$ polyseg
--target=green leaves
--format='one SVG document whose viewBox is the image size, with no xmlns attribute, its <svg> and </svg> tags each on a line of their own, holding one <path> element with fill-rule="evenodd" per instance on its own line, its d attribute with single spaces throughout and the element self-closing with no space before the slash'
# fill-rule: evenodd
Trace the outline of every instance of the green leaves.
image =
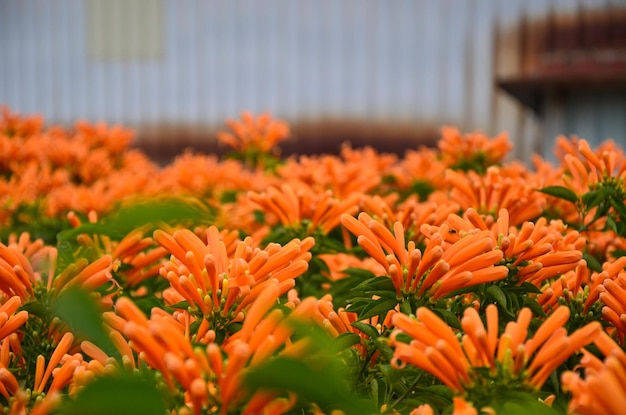
<svg viewBox="0 0 626 415">
<path fill-rule="evenodd" d="M 536 397 L 529 393 L 520 391 L 507 390 L 502 393 L 494 394 L 493 399 L 490 405 L 495 411 L 496 414 L 517 415 L 525 415 L 531 413 L 534 415 L 557 415 L 562 413 L 539 401 Z"/>
<path fill-rule="evenodd" d="M 75 398 L 66 402 L 61 408 L 57 415 L 82 415 L 86 414 L 95 415 L 151 415 L 168 413 L 163 394 L 157 387 L 154 381 L 145 376 L 122 373 L 114 375 L 98 378 L 84 387 Z"/>
<path fill-rule="evenodd" d="M 244 385 L 251 393 L 260 390 L 269 390 L 285 394 L 289 392 L 297 394 L 299 405 L 315 403 L 327 413 L 332 409 L 340 409 L 348 415 L 359 415 L 377 412 L 370 403 L 356 395 L 351 387 L 350 376 L 350 359 L 341 351 L 355 343 L 359 336 L 351 333 L 331 340 L 320 328 L 296 324 L 296 330 L 299 335 L 307 337 L 311 342 L 311 351 L 305 356 L 298 358 L 278 356 L 248 370 L 244 377 Z"/>
<path fill-rule="evenodd" d="M 98 307 L 88 292 L 76 287 L 71 287 L 62 291 L 54 301 L 52 305 L 52 310 L 53 314 L 66 324 L 75 335 L 83 339 L 91 342 L 98 346 L 110 356 L 120 357 L 119 353 L 106 332 L 103 325 L 102 312 Z"/>
<path fill-rule="evenodd" d="M 144 199 L 122 205 L 112 214 L 95 223 L 85 223 L 75 228 L 61 232 L 58 236 L 58 242 L 68 241 L 73 242 L 79 234 L 95 234 L 108 236 L 115 240 L 119 240 L 135 229 L 148 225 L 154 227 L 160 224 L 183 224 L 191 226 L 203 222 L 210 222 L 213 215 L 209 208 L 195 199 L 171 198 Z"/>
<path fill-rule="evenodd" d="M 575 204 L 578 200 L 578 196 L 571 190 L 565 187 L 559 186 L 548 186 L 538 190 L 539 192 L 561 199 L 569 201 Z"/>
<path fill-rule="evenodd" d="M 611 177 L 605 177 L 600 182 L 593 184 L 590 190 L 580 196 L 570 189 L 562 186 L 547 186 L 537 191 L 575 204 L 579 212 L 580 219 L 579 230 L 587 230 L 601 218 L 606 218 L 606 222 L 601 230 L 611 230 L 621 236 L 626 236 L 626 208 L 624 201 L 626 198 L 626 190 L 621 182 Z M 595 209 L 594 216 L 590 219 L 586 216 Z"/>
</svg>

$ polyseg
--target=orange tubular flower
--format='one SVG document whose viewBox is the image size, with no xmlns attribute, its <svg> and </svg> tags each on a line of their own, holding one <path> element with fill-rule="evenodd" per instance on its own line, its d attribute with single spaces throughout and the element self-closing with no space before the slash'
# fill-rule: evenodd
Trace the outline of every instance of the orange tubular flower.
<svg viewBox="0 0 626 415">
<path fill-rule="evenodd" d="M 343 144 L 340 157 L 332 155 L 308 156 L 301 156 L 297 159 L 292 157 L 286 161 L 284 165 L 277 168 L 279 182 L 299 183 L 311 187 L 315 193 L 321 193 L 327 190 L 331 190 L 337 199 L 342 200 L 355 193 L 369 193 L 379 186 L 385 173 L 396 161 L 396 157 L 392 155 L 381 155 L 371 148 L 353 149 L 348 145 Z"/>
<path fill-rule="evenodd" d="M 211 226 L 206 232 L 206 243 L 191 231 L 185 229 L 176 231 L 171 235 L 161 230 L 154 231 L 154 239 L 171 254 L 171 259 L 164 264 L 159 273 L 170 282 L 171 287 L 163 292 L 167 305 L 173 305 L 186 300 L 196 311 L 196 317 L 203 318 L 213 316 L 228 322 L 242 319 L 240 314 L 259 296 L 270 281 L 274 280 L 279 283 L 281 295 L 296 285 L 294 279 L 306 271 L 311 255 L 308 251 L 314 246 L 314 238 L 294 239 L 283 246 L 273 243 L 263 249 L 252 247 L 253 241 L 249 237 L 239 242 L 234 253 L 229 256 L 221 235 L 215 226 Z"/>
<path fill-rule="evenodd" d="M 459 130 L 453 127 L 447 126 L 441 129 L 442 136 L 438 143 L 438 147 L 444 162 L 449 166 L 457 166 L 463 163 L 471 164 L 476 162 L 482 167 L 486 167 L 503 161 L 505 157 L 512 147 L 512 143 L 508 140 L 508 134 L 503 133 L 492 139 L 482 133 L 478 132 L 466 134 L 461 134 Z"/>
<path fill-rule="evenodd" d="M 535 190 L 541 186 L 528 175 L 521 174 L 516 171 L 511 172 L 499 167 L 493 166 L 487 169 L 485 175 L 479 175 L 472 171 L 465 173 L 452 170 L 446 170 L 446 180 L 450 189 L 449 198 L 460 205 L 463 210 L 473 208 L 483 214 L 490 214 L 494 215 L 501 209 L 507 209 L 511 225 L 516 226 L 540 216 L 546 204 L 546 198 Z"/>
<path fill-rule="evenodd" d="M 433 299 L 441 298 L 459 289 L 504 278 L 508 275 L 508 269 L 503 266 L 493 266 L 502 259 L 502 252 L 494 249 L 495 245 L 488 231 L 482 231 L 469 233 L 447 248 L 442 245 L 448 231 L 447 225 L 442 226 L 438 232 L 430 235 L 423 253 L 417 249 L 414 241 L 405 242 L 404 228 L 400 222 L 395 222 L 393 235 L 384 225 L 362 212 L 357 219 L 349 215 L 342 215 L 342 223 L 349 231 L 357 236 L 357 241 L 362 248 L 385 268 L 395 287 L 398 298 L 408 295 L 416 295 L 420 297 L 426 293 Z"/>
<path fill-rule="evenodd" d="M 141 361 L 161 372 L 172 391 L 178 391 L 178 384 L 184 392 L 185 403 L 196 414 L 201 414 L 204 407 L 223 414 L 231 412 L 243 406 L 242 414 L 270 413 L 281 414 L 289 410 L 295 403 L 295 396 L 283 397 L 273 391 L 259 391 L 252 395 L 242 387 L 243 377 L 246 369 L 256 366 L 274 355 L 283 355 L 297 358 L 305 356 L 308 349 L 308 340 L 304 338 L 293 342 L 290 338 L 295 330 L 291 320 L 316 322 L 319 313 L 315 298 L 310 297 L 295 307 L 287 318 L 281 309 L 274 308 L 282 290 L 278 281 L 272 279 L 251 305 L 242 323 L 242 328 L 219 345 L 211 341 L 205 348 L 193 347 L 190 338 L 195 337 L 193 333 L 186 333 L 187 328 L 172 316 L 155 308 L 148 319 L 129 299 L 122 297 L 116 302 L 116 310 L 123 319 L 121 323 L 124 334 L 129 340 L 131 346 L 138 354 Z"/>
<path fill-rule="evenodd" d="M 622 345 L 626 335 L 626 271 L 620 271 L 616 278 L 607 278 L 602 281 L 602 285 L 598 285 L 599 299 L 604 305 L 602 309 L 603 318 L 614 326 L 617 331 L 617 336 Z M 625 261 L 619 261 L 622 263 Z"/>
<path fill-rule="evenodd" d="M 623 184 L 626 177 L 626 158 L 622 150 L 616 148 L 614 142 L 608 141 L 594 151 L 586 140 L 573 137 L 569 139 L 560 136 L 557 141 L 557 153 L 562 163 L 562 174 L 560 180 L 553 184 L 563 185 L 581 197 L 589 192 L 604 189 L 617 200 L 626 200 L 626 189 Z M 581 205 L 566 204 L 561 202 L 564 218 L 570 222 L 591 223 L 598 219 L 594 217 L 597 207 L 584 211 L 580 210 Z M 595 229 L 602 229 L 604 222 L 604 218 L 600 218 Z"/>
<path fill-rule="evenodd" d="M 427 308 L 418 308 L 416 319 L 397 312 L 391 319 L 396 328 L 391 337 L 391 344 L 395 349 L 393 365 L 410 364 L 416 366 L 434 375 L 456 393 L 471 397 L 474 387 L 479 394 L 487 383 L 500 382 L 505 385 L 511 382 L 532 391 L 539 390 L 552 372 L 574 353 L 591 342 L 602 330 L 599 322 L 592 322 L 569 335 L 563 327 L 569 317 L 569 309 L 563 306 L 556 309 L 535 332 L 533 338 L 527 338 L 532 314 L 528 308 L 522 309 L 516 322 L 509 322 L 503 334 L 498 334 L 498 314 L 496 305 L 489 305 L 486 310 L 487 328 L 474 308 L 467 308 L 461 321 L 464 334 L 460 342 L 452 329 Z M 402 332 L 413 339 L 408 344 L 400 341 L 398 336 Z M 489 374 L 485 375 L 479 368 L 490 368 Z M 500 375 L 496 368 L 496 362 L 504 371 Z"/>
<path fill-rule="evenodd" d="M 561 377 L 562 386 L 565 391 L 571 393 L 572 397 L 569 404 L 569 412 L 582 415 L 609 415 L 621 413 L 626 405 L 626 353 L 605 333 L 600 333 L 593 342 L 605 357 L 604 361 L 601 361 L 589 353 L 583 358 L 584 376 L 572 371 L 564 372 Z"/>
<path fill-rule="evenodd" d="M 554 220 L 549 223 L 543 217 L 534 222 L 524 222 L 518 231 L 517 227 L 510 226 L 509 215 L 507 209 L 500 209 L 497 218 L 487 215 L 480 215 L 474 208 L 468 208 L 462 217 L 455 214 L 450 214 L 444 223 L 454 232 L 446 234 L 446 241 L 450 243 L 455 242 L 464 234 L 478 230 L 485 231 L 490 231 L 494 242 L 503 253 L 504 261 L 516 269 L 515 277 L 519 283 L 529 282 L 539 287 L 548 279 L 564 274 L 576 268 L 582 262 L 582 250 L 585 246 L 586 240 L 577 231 L 568 229 L 561 221 Z M 423 226 L 424 232 L 429 235 L 439 231 L 439 226 Z"/>
<path fill-rule="evenodd" d="M 271 150 L 280 142 L 289 137 L 289 129 L 286 123 L 272 119 L 270 114 L 266 113 L 262 114 L 255 119 L 254 115 L 249 112 L 245 111 L 241 113 L 241 121 L 229 119 L 226 123 L 233 133 L 220 132 L 218 135 L 218 140 L 228 145 L 237 151 L 242 152 L 253 149 L 263 152 L 267 152 Z"/>
<path fill-rule="evenodd" d="M 0 307 L 0 340 L 10 335 L 16 331 L 27 322 L 29 316 L 27 311 L 24 310 L 20 311 L 16 311 L 22 306 L 22 302 L 19 296 L 13 296 L 3 303 Z"/>
<path fill-rule="evenodd" d="M 422 146 L 419 150 L 407 150 L 400 162 L 390 169 L 390 173 L 394 179 L 394 185 L 400 189 L 409 189 L 416 184 L 422 183 L 425 185 L 434 189 L 443 187 L 445 183 L 443 179 L 445 170 L 450 166 L 441 160 L 436 150 Z"/>
<path fill-rule="evenodd" d="M 125 280 L 125 284 L 130 287 L 134 287 L 145 280 L 159 275 L 159 270 L 167 255 L 167 250 L 161 246 L 157 246 L 153 239 L 145 236 L 145 229 L 137 229 L 132 231 L 117 244 L 113 250 L 112 257 L 120 261 L 120 263 L 129 266 L 127 270 L 123 268 L 117 271 Z"/>
<path fill-rule="evenodd" d="M 343 200 L 336 199 L 331 191 L 316 192 L 310 186 L 284 183 L 278 188 L 271 186 L 263 192 L 248 192 L 248 197 L 250 201 L 262 208 L 263 212 L 275 215 L 283 226 L 297 229 L 305 226 L 304 221 L 309 221 L 305 229 L 310 234 L 320 229 L 322 233 L 326 234 L 339 225 L 341 213 L 355 214 L 358 209 L 358 203 L 361 197 L 360 193 L 352 193 Z"/>
<path fill-rule="evenodd" d="M 453 397 L 453 406 L 451 415 L 478 415 L 477 409 L 473 407 L 471 403 L 469 403 L 461 397 Z M 412 410 L 409 415 L 433 415 L 435 414 L 431 406 L 427 404 L 424 404 Z"/>
</svg>

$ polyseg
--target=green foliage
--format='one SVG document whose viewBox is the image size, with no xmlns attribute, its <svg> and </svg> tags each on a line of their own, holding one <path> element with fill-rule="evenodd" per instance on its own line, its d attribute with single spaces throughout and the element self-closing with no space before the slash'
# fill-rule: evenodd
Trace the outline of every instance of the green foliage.
<svg viewBox="0 0 626 415">
<path fill-rule="evenodd" d="M 70 287 L 63 290 L 54 301 L 52 304 L 52 309 L 53 315 L 57 317 L 76 335 L 84 340 L 88 340 L 98 346 L 110 356 L 120 358 L 119 354 L 105 330 L 102 315 L 102 311 L 89 293 L 82 289 L 77 287 Z"/>
<path fill-rule="evenodd" d="M 602 218 L 606 219 L 605 223 L 601 228 L 595 230 L 611 230 L 621 236 L 626 236 L 626 207 L 624 203 L 626 199 L 626 190 L 621 179 L 617 179 L 612 177 L 603 177 L 599 182 L 592 185 L 590 190 L 583 194 L 577 194 L 570 189 L 562 186 L 550 186 L 537 190 L 543 193 L 562 200 L 575 204 L 579 214 L 580 219 L 580 223 L 576 224 L 579 231 L 594 230 L 593 226 Z M 593 214 L 589 220 L 588 217 L 592 211 Z"/>
<path fill-rule="evenodd" d="M 120 373 L 113 375 L 98 378 L 84 387 L 75 398 L 66 401 L 58 411 L 58 415 L 82 415 L 86 414 L 95 415 L 151 415 L 167 413 L 166 401 L 161 390 L 157 386 L 154 380 L 148 376 L 137 373 Z"/>
<path fill-rule="evenodd" d="M 314 403 L 326 413 L 333 409 L 340 409 L 348 415 L 359 415 L 375 413 L 376 411 L 368 400 L 356 394 L 352 388 L 353 381 L 351 371 L 352 355 L 345 350 L 348 345 L 356 341 L 355 335 L 350 335 L 331 340 L 323 330 L 317 327 L 296 324 L 297 337 L 306 337 L 311 341 L 310 352 L 303 358 L 295 358 L 283 356 L 276 357 L 248 370 L 244 378 L 244 385 L 251 393 L 260 390 L 273 391 L 282 394 L 289 392 L 296 393 L 298 397 L 298 405 L 304 409 Z"/>
<path fill-rule="evenodd" d="M 11 217 L 8 220 L 8 226 L 0 227 L 0 241 L 6 243 L 10 234 L 18 235 L 24 232 L 28 232 L 32 240 L 41 239 L 47 244 L 54 244 L 58 233 L 70 228 L 69 222 L 65 219 L 54 217 L 50 217 L 45 214 L 41 201 L 36 201 L 31 204 L 22 204 L 16 210 L 11 213 Z"/>
<path fill-rule="evenodd" d="M 191 228 L 200 224 L 211 224 L 214 215 L 210 208 L 196 199 L 170 198 L 157 198 L 153 199 L 144 199 L 137 201 L 127 201 L 112 213 L 95 223 L 85 223 L 75 228 L 61 232 L 57 238 L 59 242 L 74 242 L 80 234 L 95 235 L 105 235 L 114 240 L 119 240 L 135 229 L 148 226 L 154 230 L 157 226 L 174 225 L 183 225 Z"/>
</svg>

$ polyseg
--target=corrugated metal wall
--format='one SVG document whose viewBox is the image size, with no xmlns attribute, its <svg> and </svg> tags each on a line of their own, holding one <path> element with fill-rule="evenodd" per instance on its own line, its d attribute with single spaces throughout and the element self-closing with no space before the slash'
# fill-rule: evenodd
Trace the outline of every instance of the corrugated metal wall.
<svg viewBox="0 0 626 415">
<path fill-rule="evenodd" d="M 499 36 L 525 16 L 542 13 L 555 7 L 571 7 L 576 1 L 524 0 L 301 0 L 1 0 L 0 5 L 0 50 L 4 53 L 0 70 L 0 101 L 23 113 L 41 112 L 52 123 L 71 124 L 79 118 L 125 124 L 137 128 L 140 140 L 159 139 L 155 131 L 175 127 L 191 131 L 192 141 L 207 140 L 200 132 L 220 128 L 227 117 L 236 117 L 244 109 L 260 112 L 268 110 L 293 124 L 326 120 L 348 120 L 403 123 L 415 128 L 453 124 L 465 130 L 482 130 L 492 134 L 507 129 L 518 142 L 518 156 L 527 157 L 541 136 L 534 117 L 494 86 L 494 76 L 516 66 L 515 34 Z"/>
</svg>

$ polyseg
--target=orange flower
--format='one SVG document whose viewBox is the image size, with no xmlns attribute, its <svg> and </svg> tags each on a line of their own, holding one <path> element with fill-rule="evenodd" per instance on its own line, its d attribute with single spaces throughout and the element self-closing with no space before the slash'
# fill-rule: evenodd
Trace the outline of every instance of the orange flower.
<svg viewBox="0 0 626 415">
<path fill-rule="evenodd" d="M 473 208 L 483 214 L 491 214 L 495 216 L 500 209 L 507 209 L 511 225 L 517 226 L 526 221 L 533 220 L 541 215 L 546 204 L 546 198 L 535 190 L 541 187 L 528 175 L 521 174 L 516 170 L 492 166 L 487 169 L 486 174 L 481 176 L 472 171 L 465 173 L 452 170 L 446 170 L 446 180 L 450 189 L 449 198 L 460 205 L 462 210 Z"/>
<path fill-rule="evenodd" d="M 390 173 L 394 180 L 394 187 L 400 189 L 410 189 L 417 184 L 423 184 L 434 189 L 443 187 L 445 183 L 444 178 L 444 172 L 450 166 L 442 161 L 435 149 L 420 146 L 419 150 L 407 150 L 401 160 L 390 167 Z"/>
<path fill-rule="evenodd" d="M 472 163 L 478 163 L 479 166 L 484 168 L 503 161 L 506 155 L 512 147 L 512 143 L 508 140 L 508 134 L 503 133 L 492 139 L 479 132 L 465 134 L 461 134 L 459 130 L 453 127 L 447 126 L 441 128 L 442 136 L 438 143 L 438 147 L 443 161 L 449 166 L 458 166 L 465 163 L 473 167 Z"/>
<path fill-rule="evenodd" d="M 603 318 L 614 326 L 617 331 L 617 335 L 621 343 L 624 344 L 624 339 L 626 335 L 626 272 L 622 269 L 619 273 L 616 278 L 607 278 L 602 281 L 602 285 L 598 285 L 599 299 L 604 305 L 602 309 Z M 625 261 L 619 261 L 622 263 Z"/>
<path fill-rule="evenodd" d="M 472 395 L 472 388 L 484 388 L 487 383 L 520 381 L 530 390 L 539 390 L 551 373 L 574 353 L 591 342 L 601 331 L 600 323 L 592 322 L 568 335 L 563 326 L 569 318 L 569 309 L 563 306 L 556 309 L 535 332 L 533 338 L 527 338 L 532 314 L 528 308 L 522 309 L 516 322 L 508 323 L 503 334 L 499 334 L 497 308 L 490 304 L 486 310 L 487 328 L 474 308 L 467 308 L 461 321 L 464 334 L 461 341 L 450 327 L 427 308 L 418 308 L 416 319 L 397 312 L 391 319 L 396 328 L 391 336 L 391 344 L 395 348 L 394 365 L 399 366 L 407 363 L 418 367 L 434 375 L 455 392 Z M 412 338 L 409 344 L 401 342 L 398 337 L 401 332 Z M 505 371 L 500 376 L 496 370 L 496 362 Z M 478 369 L 487 367 L 491 369 L 488 375 Z M 502 375 L 507 379 L 497 379 Z"/>
<path fill-rule="evenodd" d="M 43 118 L 41 115 L 27 116 L 29 117 L 23 116 L 18 113 L 13 113 L 7 105 L 2 105 L 0 109 L 2 114 L 0 118 L 0 135 L 9 137 L 18 136 L 31 136 L 40 132 L 43 125 Z"/>
<path fill-rule="evenodd" d="M 276 355 L 303 357 L 309 349 L 308 339 L 290 340 L 295 330 L 292 321 L 315 321 L 316 307 L 315 299 L 310 298 L 296 306 L 288 316 L 280 309 L 274 307 L 280 294 L 280 284 L 272 279 L 253 302 L 243 320 L 241 329 L 219 344 L 211 342 L 203 349 L 192 346 L 191 339 L 197 336 L 193 333 L 187 332 L 188 328 L 176 320 L 174 316 L 155 308 L 148 319 L 128 298 L 122 296 L 116 303 L 116 310 L 122 318 L 121 324 L 125 336 L 129 339 L 131 347 L 137 352 L 141 361 L 162 373 L 167 384 L 175 392 L 179 385 L 184 392 L 186 405 L 198 415 L 206 406 L 223 415 L 243 406 L 243 414 L 266 413 L 282 414 L 290 409 L 296 402 L 295 396 L 283 397 L 273 391 L 259 391 L 252 395 L 242 387 L 243 377 L 246 369 L 257 365 Z"/>
<path fill-rule="evenodd" d="M 232 120 L 232 119 L 227 120 L 227 125 L 233 130 L 233 134 L 223 132 L 218 134 L 218 139 L 222 142 L 241 152 L 251 149 L 256 149 L 260 151 L 266 152 L 270 150 L 281 141 L 285 140 L 289 135 L 289 128 L 284 122 L 273 120 L 268 113 L 262 114 L 255 119 L 252 113 L 245 111 L 241 113 L 241 121 Z"/>
<path fill-rule="evenodd" d="M 371 148 L 353 149 L 345 143 L 342 147 L 340 156 L 326 155 L 291 157 L 287 160 L 284 165 L 277 168 L 280 183 L 284 182 L 295 183 L 310 186 L 314 192 L 321 193 L 330 189 L 336 197 L 342 200 L 355 193 L 365 193 L 370 192 L 377 188 L 381 183 L 382 178 L 397 160 L 395 156 L 379 154 Z"/>
<path fill-rule="evenodd" d="M 583 358 L 584 376 L 572 371 L 564 372 L 561 377 L 562 386 L 565 391 L 571 393 L 571 398 L 568 409 L 572 413 L 584 415 L 605 415 L 621 413 L 626 405 L 626 353 L 604 333 L 600 333 L 593 342 L 605 357 L 603 362 L 589 354 L 586 355 L 587 361 Z"/>
<path fill-rule="evenodd" d="M 466 235 L 456 243 L 445 249 L 442 245 L 448 230 L 447 226 L 443 226 L 438 233 L 430 235 L 423 253 L 417 249 L 414 241 L 405 242 L 404 228 L 400 222 L 394 222 L 393 234 L 383 225 L 362 211 L 357 219 L 349 215 L 342 215 L 342 223 L 349 231 L 357 236 L 357 241 L 362 248 L 385 268 L 395 287 L 398 298 L 409 295 L 416 295 L 420 297 L 426 293 L 433 299 L 441 298 L 461 288 L 505 278 L 509 272 L 505 266 L 493 266 L 502 259 L 502 252 L 494 249 L 494 244 L 487 230 Z"/>
<path fill-rule="evenodd" d="M 311 255 L 308 251 L 314 246 L 314 238 L 294 239 L 283 246 L 273 243 L 262 249 L 252 246 L 253 242 L 250 236 L 239 242 L 233 254 L 229 256 L 222 236 L 215 226 L 211 226 L 206 232 L 205 242 L 188 229 L 176 230 L 172 235 L 160 230 L 155 231 L 153 238 L 171 254 L 170 260 L 165 262 L 159 273 L 169 281 L 171 287 L 162 293 L 167 304 L 172 306 L 184 300 L 197 310 L 193 314 L 203 318 L 214 317 L 218 320 L 226 319 L 221 323 L 208 319 L 214 324 L 224 324 L 243 318 L 239 315 L 259 296 L 270 281 L 278 281 L 282 295 L 295 286 L 294 279 L 306 271 Z"/>
<path fill-rule="evenodd" d="M 21 298 L 18 296 L 12 296 L 0 306 L 0 340 L 10 335 L 16 331 L 27 322 L 29 315 L 27 311 L 25 310 L 18 311 L 22 304 Z"/>
<path fill-rule="evenodd" d="M 547 280 L 572 270 L 580 264 L 582 259 L 582 250 L 585 246 L 586 240 L 577 231 L 569 229 L 560 221 L 554 220 L 549 223 L 543 216 L 535 222 L 524 222 L 519 229 L 510 225 L 509 211 L 501 208 L 496 219 L 490 215 L 480 215 L 474 208 L 468 208 L 462 217 L 455 214 L 449 214 L 445 223 L 453 232 L 444 233 L 447 244 L 458 241 L 462 235 L 478 230 L 485 231 L 490 231 L 493 242 L 503 253 L 504 261 L 516 268 L 515 277 L 519 283 L 530 282 L 539 287 Z M 428 235 L 441 231 L 439 226 L 426 225 L 421 228 Z"/>
<path fill-rule="evenodd" d="M 310 187 L 306 185 L 293 186 L 284 182 L 279 188 L 271 186 L 262 192 L 247 192 L 248 199 L 262 209 L 264 213 L 274 214 L 283 226 L 296 229 L 303 228 L 310 234 L 317 230 L 326 234 L 339 225 L 341 215 L 345 213 L 355 214 L 358 209 L 358 204 L 360 197 L 360 193 L 352 193 L 343 200 L 336 199 L 330 190 L 322 192 L 316 192 Z"/>
</svg>

